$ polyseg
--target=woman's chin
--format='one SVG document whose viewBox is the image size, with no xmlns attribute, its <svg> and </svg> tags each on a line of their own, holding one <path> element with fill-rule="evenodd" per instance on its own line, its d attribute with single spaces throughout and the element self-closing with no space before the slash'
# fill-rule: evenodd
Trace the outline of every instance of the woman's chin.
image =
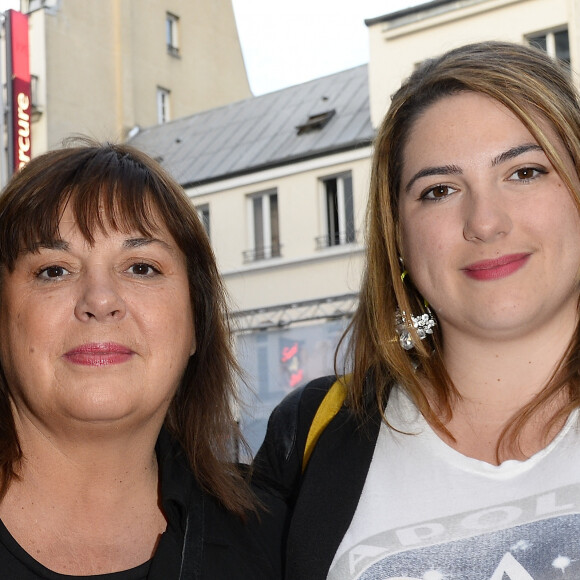
<svg viewBox="0 0 580 580">
<path fill-rule="evenodd" d="M 150 409 L 142 409 L 138 402 L 126 399 L 117 395 L 106 395 L 80 400 L 69 400 L 61 415 L 66 421 L 67 417 L 76 427 L 86 425 L 89 430 L 101 427 L 109 428 L 114 424 L 118 428 L 124 425 L 133 427 L 140 422 L 146 422 L 153 414 Z M 117 429 L 113 430 L 118 433 Z"/>
</svg>

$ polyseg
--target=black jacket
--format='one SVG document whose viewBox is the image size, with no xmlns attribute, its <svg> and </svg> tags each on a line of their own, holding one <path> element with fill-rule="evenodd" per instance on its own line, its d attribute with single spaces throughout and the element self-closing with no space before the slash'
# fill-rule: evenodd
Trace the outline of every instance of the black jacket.
<svg viewBox="0 0 580 580">
<path fill-rule="evenodd" d="M 156 448 L 159 463 L 162 503 L 168 522 L 167 531 L 163 534 L 150 568 L 148 580 L 270 580 L 275 577 L 266 558 L 258 531 L 259 521 L 251 514 L 246 522 L 229 512 L 210 495 L 202 491 L 188 466 L 184 453 L 164 429 L 159 438 Z"/>
<path fill-rule="evenodd" d="M 269 510 L 268 537 L 263 540 L 273 560 L 278 559 L 281 569 L 277 572 L 288 580 L 320 580 L 325 579 L 337 549 L 350 524 L 358 503 L 373 455 L 381 421 L 380 413 L 370 394 L 367 414 L 364 422 L 344 405 L 320 436 L 303 475 L 301 466 L 308 430 L 322 399 L 336 378 L 326 377 L 314 381 L 287 396 L 271 415 L 265 440 L 256 457 L 254 464 L 254 484 L 264 494 Z"/>
</svg>

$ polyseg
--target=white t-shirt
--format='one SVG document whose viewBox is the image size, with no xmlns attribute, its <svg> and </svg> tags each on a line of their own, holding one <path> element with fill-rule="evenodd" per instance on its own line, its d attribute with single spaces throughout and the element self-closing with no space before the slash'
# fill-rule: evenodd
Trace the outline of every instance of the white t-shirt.
<svg viewBox="0 0 580 580">
<path fill-rule="evenodd" d="M 577 410 L 571 414 L 562 430 L 549 446 L 525 461 L 509 460 L 498 466 L 464 456 L 442 441 L 426 422 L 406 394 L 395 388 L 390 397 L 386 413 L 390 424 L 408 434 L 400 433 L 382 424 L 367 478 L 353 519 L 339 547 L 328 575 L 329 580 L 580 580 L 580 435 Z"/>
</svg>

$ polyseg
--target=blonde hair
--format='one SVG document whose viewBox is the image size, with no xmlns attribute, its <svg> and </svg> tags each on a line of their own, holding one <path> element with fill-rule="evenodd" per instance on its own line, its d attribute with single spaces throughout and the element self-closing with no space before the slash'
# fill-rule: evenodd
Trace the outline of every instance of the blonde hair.
<svg viewBox="0 0 580 580">
<path fill-rule="evenodd" d="M 369 399 L 383 411 L 391 387 L 396 382 L 408 391 L 426 418 L 434 425 L 445 430 L 442 420 L 451 416 L 451 401 L 458 395 L 446 371 L 441 354 L 441 336 L 437 326 L 431 338 L 421 343 L 412 329 L 417 347 L 411 351 L 404 351 L 399 345 L 394 322 L 397 308 L 417 315 L 424 310 L 424 300 L 409 280 L 401 281 L 398 203 L 404 149 L 413 123 L 426 109 L 439 100 L 462 91 L 471 91 L 486 95 L 501 103 L 517 116 L 541 146 L 580 208 L 580 193 L 573 188 L 573 176 L 541 126 L 540 120 L 548 123 L 558 136 L 572 160 L 577 175 L 580 169 L 580 111 L 578 95 L 570 80 L 570 72 L 538 49 L 504 42 L 484 42 L 460 47 L 422 64 L 395 94 L 376 137 L 367 214 L 367 241 L 366 268 L 360 292 L 359 306 L 347 332 L 352 375 L 349 402 L 358 413 L 365 414 Z M 543 391 L 520 412 L 500 440 L 516 441 L 521 428 L 534 413 L 564 389 L 570 389 L 570 404 L 556 414 L 548 427 L 580 403 L 579 363 L 577 356 L 579 338 L 575 337 L 558 369 Z M 436 393 L 436 410 L 429 404 L 422 379 L 426 378 Z"/>
</svg>

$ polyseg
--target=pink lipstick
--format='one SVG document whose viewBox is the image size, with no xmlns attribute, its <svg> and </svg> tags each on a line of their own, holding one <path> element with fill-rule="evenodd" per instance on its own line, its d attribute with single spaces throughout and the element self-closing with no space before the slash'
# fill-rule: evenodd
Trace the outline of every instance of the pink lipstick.
<svg viewBox="0 0 580 580">
<path fill-rule="evenodd" d="M 132 350 L 125 346 L 115 343 L 86 343 L 72 349 L 64 354 L 65 359 L 74 364 L 97 367 L 106 366 L 124 363 L 130 359 L 134 353 Z"/>
<path fill-rule="evenodd" d="M 519 253 L 502 256 L 496 259 L 489 260 L 485 260 L 468 265 L 463 270 L 470 278 L 481 281 L 494 280 L 500 279 L 509 276 L 524 266 L 527 262 L 531 254 L 527 253 Z"/>
</svg>

